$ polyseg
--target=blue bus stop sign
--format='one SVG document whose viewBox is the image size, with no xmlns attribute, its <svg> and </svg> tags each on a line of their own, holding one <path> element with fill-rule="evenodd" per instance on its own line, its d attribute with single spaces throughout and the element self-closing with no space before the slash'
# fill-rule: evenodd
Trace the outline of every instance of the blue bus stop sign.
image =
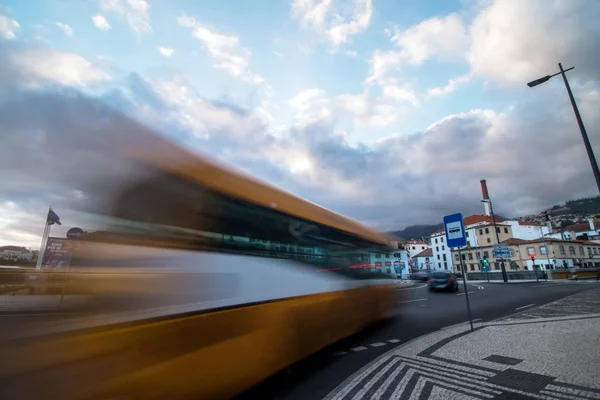
<svg viewBox="0 0 600 400">
<path fill-rule="evenodd" d="M 451 215 L 445 216 L 443 219 L 446 239 L 448 247 L 462 247 L 466 245 L 466 235 L 463 222 L 463 218 L 461 213 L 457 213 Z"/>
</svg>

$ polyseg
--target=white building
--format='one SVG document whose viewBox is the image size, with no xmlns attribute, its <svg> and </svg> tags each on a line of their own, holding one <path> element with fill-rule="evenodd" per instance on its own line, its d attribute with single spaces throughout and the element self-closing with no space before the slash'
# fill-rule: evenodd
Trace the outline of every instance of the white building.
<svg viewBox="0 0 600 400">
<path fill-rule="evenodd" d="M 395 277 L 399 275 L 403 277 L 408 276 L 409 270 L 408 262 L 409 260 L 407 251 L 398 249 L 388 253 L 370 253 L 370 259 L 369 263 L 373 265 L 386 275 L 390 275 Z"/>
<path fill-rule="evenodd" d="M 428 248 L 412 257 L 412 269 L 414 270 L 429 269 L 436 270 L 443 269 L 435 261 L 433 256 L 433 252 L 431 248 Z"/>
<path fill-rule="evenodd" d="M 463 219 L 467 241 L 466 249 L 477 247 L 488 246 L 498 243 L 498 239 L 502 242 L 511 238 L 526 240 L 534 240 L 543 237 L 549 233 L 548 227 L 542 225 L 515 220 L 506 220 L 502 218 L 495 218 L 497 232 L 494 232 L 494 222 L 490 216 L 484 215 L 472 215 Z M 431 239 L 433 255 L 433 259 L 439 265 L 440 269 L 455 270 L 453 257 L 452 259 L 451 250 L 445 245 L 445 233 L 442 228 L 432 234 Z"/>
<path fill-rule="evenodd" d="M 600 220 L 589 219 L 587 223 L 583 223 L 567 226 L 563 231 L 563 236 L 565 240 L 585 239 L 592 240 L 596 240 L 600 239 Z"/>
</svg>

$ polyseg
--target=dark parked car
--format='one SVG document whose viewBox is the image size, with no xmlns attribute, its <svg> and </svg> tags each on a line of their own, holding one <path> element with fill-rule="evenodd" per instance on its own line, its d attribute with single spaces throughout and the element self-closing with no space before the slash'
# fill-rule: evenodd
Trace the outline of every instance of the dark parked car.
<svg viewBox="0 0 600 400">
<path fill-rule="evenodd" d="M 456 277 L 453 273 L 447 272 L 434 272 L 428 280 L 429 288 L 431 291 L 438 290 L 445 290 L 454 292 L 458 291 L 458 281 Z"/>
</svg>

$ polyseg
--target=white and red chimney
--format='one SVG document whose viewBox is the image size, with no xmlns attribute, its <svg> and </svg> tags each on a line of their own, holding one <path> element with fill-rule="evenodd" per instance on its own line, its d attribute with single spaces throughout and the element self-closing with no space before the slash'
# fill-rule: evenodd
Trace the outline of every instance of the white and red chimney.
<svg viewBox="0 0 600 400">
<path fill-rule="evenodd" d="M 489 200 L 489 195 L 486 180 L 484 179 L 480 181 L 482 193 L 483 200 Z M 491 217 L 491 209 L 489 201 L 485 201 L 484 204 L 485 215 Z"/>
</svg>

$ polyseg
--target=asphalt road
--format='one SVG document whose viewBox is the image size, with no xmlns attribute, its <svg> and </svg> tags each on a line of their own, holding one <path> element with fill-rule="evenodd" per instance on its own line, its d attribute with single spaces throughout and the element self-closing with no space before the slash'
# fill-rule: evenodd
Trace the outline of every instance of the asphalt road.
<svg viewBox="0 0 600 400">
<path fill-rule="evenodd" d="M 299 400 L 323 398 L 346 378 L 367 363 L 393 347 L 423 335 L 448 326 L 468 321 L 464 288 L 461 281 L 459 293 L 429 292 L 425 284 L 419 283 L 412 287 L 404 289 L 407 295 L 398 316 L 389 322 L 368 329 L 361 333 L 336 344 L 316 354 L 273 377 L 240 396 L 237 400 L 256 399 L 280 399 Z M 540 281 L 539 283 L 508 284 L 480 283 L 467 284 L 473 319 L 489 321 L 504 317 L 527 310 L 597 286 L 599 283 L 557 283 Z"/>
</svg>

